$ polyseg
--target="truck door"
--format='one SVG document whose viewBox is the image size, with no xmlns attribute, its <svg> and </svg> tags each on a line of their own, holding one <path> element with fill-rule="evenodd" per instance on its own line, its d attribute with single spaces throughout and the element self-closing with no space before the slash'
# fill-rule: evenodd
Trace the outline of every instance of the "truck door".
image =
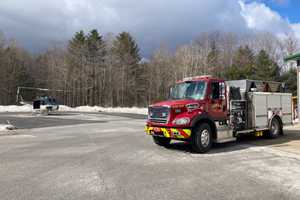
<svg viewBox="0 0 300 200">
<path fill-rule="evenodd" d="M 210 87 L 211 85 L 210 90 L 211 92 L 209 104 L 209 113 L 212 118 L 216 120 L 222 120 L 226 119 L 227 115 L 226 93 L 225 86 L 225 82 L 223 81 L 212 81 Z"/>
</svg>

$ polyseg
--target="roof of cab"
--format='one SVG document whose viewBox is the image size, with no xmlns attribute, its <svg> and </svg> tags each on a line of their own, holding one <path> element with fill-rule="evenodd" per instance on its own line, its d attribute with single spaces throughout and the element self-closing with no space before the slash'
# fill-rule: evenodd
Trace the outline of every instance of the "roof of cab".
<svg viewBox="0 0 300 200">
<path fill-rule="evenodd" d="M 202 76 L 187 77 L 181 80 L 177 81 L 177 83 L 181 83 L 185 82 L 194 81 L 209 80 L 224 80 L 222 79 L 221 79 L 214 77 L 210 75 L 200 75 Z"/>
</svg>

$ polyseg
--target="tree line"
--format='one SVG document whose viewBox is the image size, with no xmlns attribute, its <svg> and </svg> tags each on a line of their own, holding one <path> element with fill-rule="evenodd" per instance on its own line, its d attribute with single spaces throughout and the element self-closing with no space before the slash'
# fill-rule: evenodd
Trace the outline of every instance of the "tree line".
<svg viewBox="0 0 300 200">
<path fill-rule="evenodd" d="M 246 35 L 217 31 L 202 33 L 189 44 L 180 45 L 174 50 L 163 44 L 155 50 L 150 58 L 144 60 L 140 53 L 140 48 L 132 35 L 126 31 L 115 36 L 111 34 L 103 36 L 95 29 L 87 33 L 80 31 L 73 36 L 65 47 L 51 47 L 45 52 L 37 55 L 30 53 L 12 41 L 7 42 L 4 38 L 0 36 L 0 105 L 16 104 L 16 92 L 18 86 L 26 86 L 59 90 L 46 93 L 58 98 L 62 104 L 72 106 L 89 105 L 130 107 L 135 106 L 145 106 L 159 100 L 167 98 L 170 86 L 177 80 L 190 76 L 209 74 L 226 79 L 252 79 L 278 81 L 286 82 L 290 92 L 296 93 L 296 69 L 288 68 L 283 61 L 284 56 L 294 53 L 298 50 L 298 40 L 292 35 L 287 35 L 283 40 L 269 33 L 259 33 Z M 37 91 L 27 91 L 22 94 L 24 99 L 31 100 L 35 96 L 39 95 Z"/>
</svg>

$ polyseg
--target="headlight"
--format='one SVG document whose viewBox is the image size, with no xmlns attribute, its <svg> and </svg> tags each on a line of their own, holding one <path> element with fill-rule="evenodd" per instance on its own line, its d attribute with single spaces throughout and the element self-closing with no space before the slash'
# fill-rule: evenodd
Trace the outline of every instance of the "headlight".
<svg viewBox="0 0 300 200">
<path fill-rule="evenodd" d="M 173 124 L 180 125 L 184 125 L 189 123 L 190 121 L 190 119 L 188 118 L 178 118 L 180 119 L 175 119 L 173 122 Z"/>
</svg>

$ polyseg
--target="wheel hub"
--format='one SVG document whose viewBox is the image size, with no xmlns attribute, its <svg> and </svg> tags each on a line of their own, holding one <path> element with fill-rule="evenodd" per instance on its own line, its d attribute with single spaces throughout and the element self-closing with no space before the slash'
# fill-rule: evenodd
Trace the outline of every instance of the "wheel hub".
<svg viewBox="0 0 300 200">
<path fill-rule="evenodd" d="M 207 147 L 208 146 L 210 141 L 208 140 L 210 140 L 209 135 L 209 131 L 207 130 L 203 130 L 201 133 L 201 144 L 205 147 Z"/>
</svg>

